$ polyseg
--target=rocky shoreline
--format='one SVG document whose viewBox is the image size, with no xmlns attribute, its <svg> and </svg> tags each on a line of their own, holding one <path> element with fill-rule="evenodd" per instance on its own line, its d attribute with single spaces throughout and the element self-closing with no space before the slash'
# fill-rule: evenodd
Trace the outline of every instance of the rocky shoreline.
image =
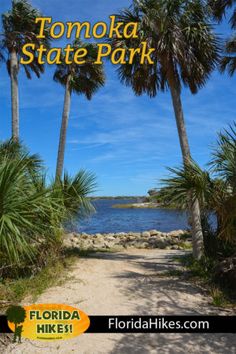
<svg viewBox="0 0 236 354">
<path fill-rule="evenodd" d="M 80 250 L 108 250 L 120 250 L 129 248 L 144 249 L 175 249 L 173 250 L 191 249 L 191 235 L 186 231 L 182 230 L 178 230 L 167 233 L 165 233 L 155 230 L 151 230 L 144 232 L 131 232 L 125 233 L 123 232 L 119 233 L 99 234 L 74 233 L 66 234 L 64 238 L 64 247 L 69 248 L 76 248 Z"/>
</svg>

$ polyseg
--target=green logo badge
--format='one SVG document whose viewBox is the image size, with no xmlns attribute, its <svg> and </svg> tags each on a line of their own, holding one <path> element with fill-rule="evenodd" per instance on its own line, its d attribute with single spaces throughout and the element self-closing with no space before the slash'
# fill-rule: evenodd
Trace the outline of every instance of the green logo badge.
<svg viewBox="0 0 236 354">
<path fill-rule="evenodd" d="M 6 313 L 8 321 L 14 324 L 15 326 L 14 331 L 14 335 L 13 342 L 16 342 L 21 343 L 21 338 L 23 330 L 23 325 L 22 325 L 26 318 L 26 311 L 23 307 L 19 306 L 11 306 L 7 309 Z"/>
</svg>

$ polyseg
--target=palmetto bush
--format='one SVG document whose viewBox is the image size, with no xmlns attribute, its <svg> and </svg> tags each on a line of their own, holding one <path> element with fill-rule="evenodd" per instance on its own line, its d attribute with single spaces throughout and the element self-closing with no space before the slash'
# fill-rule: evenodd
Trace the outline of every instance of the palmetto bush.
<svg viewBox="0 0 236 354">
<path fill-rule="evenodd" d="M 165 196 L 170 202 L 181 208 L 186 209 L 187 203 L 187 194 L 191 193 L 192 202 L 196 197 L 200 202 L 203 225 L 207 236 L 212 236 L 212 231 L 209 227 L 212 211 L 215 215 L 217 220 L 217 228 L 215 235 L 222 247 L 229 245 L 234 248 L 236 245 L 236 124 L 234 124 L 219 134 L 217 143 L 212 155 L 212 159 L 209 164 L 209 171 L 204 171 L 193 161 L 185 168 L 182 166 L 178 168 L 169 168 L 171 175 L 169 178 L 163 180 Z"/>
<path fill-rule="evenodd" d="M 62 232 L 62 227 L 64 222 L 75 215 L 80 210 L 87 213 L 92 211 L 93 209 L 87 197 L 95 188 L 95 177 L 91 174 L 81 171 L 74 178 L 66 175 L 62 181 L 47 185 L 43 167 L 41 161 L 37 155 L 30 155 L 22 146 L 17 143 L 12 141 L 0 144 L 0 248 L 1 262 L 2 266 L 19 265 L 27 261 L 33 261 L 37 259 L 38 251 L 48 245 L 52 244 L 56 245 L 60 244 L 60 236 Z"/>
</svg>

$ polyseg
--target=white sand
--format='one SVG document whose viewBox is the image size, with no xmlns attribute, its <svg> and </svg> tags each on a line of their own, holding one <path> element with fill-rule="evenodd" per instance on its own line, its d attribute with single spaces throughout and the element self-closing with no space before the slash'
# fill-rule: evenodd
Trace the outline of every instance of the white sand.
<svg viewBox="0 0 236 354">
<path fill-rule="evenodd" d="M 79 259 L 75 265 L 72 273 L 73 279 L 69 280 L 62 286 L 51 288 L 38 298 L 37 303 L 63 303 L 78 307 L 89 315 L 189 315 L 212 314 L 225 314 L 219 310 L 209 305 L 210 299 L 197 287 L 180 278 L 158 276 L 157 273 L 180 267 L 173 259 L 173 256 L 181 254 L 181 251 L 154 250 L 130 250 L 126 252 L 111 254 L 97 254 L 89 258 Z M 23 343 L 19 345 L 11 344 L 4 353 L 36 354 L 41 353 L 59 353 L 104 354 L 108 353 L 117 354 L 161 354 L 196 353 L 213 354 L 222 353 L 232 354 L 236 353 L 236 334 L 230 334 L 124 334 L 85 334 L 69 341 L 58 341 L 50 343 L 28 341 L 23 339 Z"/>
</svg>

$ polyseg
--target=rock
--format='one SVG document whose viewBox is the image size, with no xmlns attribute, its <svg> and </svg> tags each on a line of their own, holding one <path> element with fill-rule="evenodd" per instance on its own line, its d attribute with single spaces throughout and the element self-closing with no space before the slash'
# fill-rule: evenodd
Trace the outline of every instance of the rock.
<svg viewBox="0 0 236 354">
<path fill-rule="evenodd" d="M 69 233 L 64 235 L 64 240 L 66 240 L 74 238 L 74 233 Z"/>
<path fill-rule="evenodd" d="M 157 238 L 155 237 L 151 237 L 148 239 L 148 243 L 154 245 L 152 244 L 156 244 L 157 240 Z"/>
<path fill-rule="evenodd" d="M 140 241 L 134 243 L 134 247 L 138 249 L 144 249 L 148 248 L 149 245 L 148 242 L 138 242 Z"/>
<path fill-rule="evenodd" d="M 115 235 L 114 233 L 110 233 L 106 235 L 108 236 L 106 237 L 113 237 L 114 239 Z"/>
<path fill-rule="evenodd" d="M 142 237 L 146 237 L 144 238 L 149 237 L 150 237 L 150 232 L 142 232 Z"/>
<path fill-rule="evenodd" d="M 64 247 L 73 248 L 97 250 L 102 249 L 127 248 L 144 248 L 148 249 L 153 248 L 158 248 L 162 249 L 166 248 L 179 249 L 179 245 L 178 244 L 180 241 L 178 236 L 186 232 L 179 230 L 168 233 L 162 233 L 156 230 L 152 230 L 144 232 L 140 233 L 136 232 L 131 232 L 109 233 L 105 234 L 97 233 L 95 235 L 91 234 L 84 233 L 78 234 L 74 233 L 70 233 L 65 236 L 63 241 Z"/>
<path fill-rule="evenodd" d="M 87 234 L 86 234 L 82 234 L 77 237 L 79 237 L 86 240 L 87 239 L 88 239 L 92 236 Z"/>
<path fill-rule="evenodd" d="M 104 241 L 104 245 L 106 248 L 107 249 L 111 249 L 115 244 L 116 243 L 107 242 L 109 241 Z"/>
<path fill-rule="evenodd" d="M 106 249 L 106 247 L 105 243 L 101 242 L 99 242 L 93 245 L 93 249 L 98 250 L 102 249 Z"/>
<path fill-rule="evenodd" d="M 179 246 L 177 245 L 175 245 L 171 247 L 171 250 L 179 250 Z"/>
<path fill-rule="evenodd" d="M 168 237 L 170 235 L 167 233 L 160 233 L 160 236 L 164 238 Z"/>
<path fill-rule="evenodd" d="M 165 241 L 167 240 L 161 239 L 159 239 L 158 241 L 157 239 L 156 248 L 165 249 L 168 245 L 169 244 Z"/>
<path fill-rule="evenodd" d="M 69 239 L 65 239 L 63 242 L 64 247 L 69 248 L 73 247 L 72 246 L 71 240 Z"/>
<path fill-rule="evenodd" d="M 134 236 L 128 236 L 126 237 L 126 241 L 129 241 L 127 242 L 131 241 L 135 241 L 137 238 Z"/>
<path fill-rule="evenodd" d="M 140 238 L 141 237 L 141 233 L 130 232 L 129 231 L 128 236 L 132 236 L 136 238 Z"/>
<path fill-rule="evenodd" d="M 112 241 L 112 242 L 116 240 L 117 239 L 113 236 L 107 236 L 105 239 L 108 241 Z"/>
<path fill-rule="evenodd" d="M 98 233 L 94 235 L 96 236 L 95 237 L 99 238 L 103 238 L 104 236 L 102 234 Z"/>
<path fill-rule="evenodd" d="M 150 232 L 150 236 L 154 236 L 159 234 L 160 233 L 156 230 L 151 230 Z"/>
<path fill-rule="evenodd" d="M 170 236 L 173 237 L 178 237 L 186 233 L 185 231 L 181 230 L 177 230 L 173 231 L 167 234 Z"/>
</svg>

